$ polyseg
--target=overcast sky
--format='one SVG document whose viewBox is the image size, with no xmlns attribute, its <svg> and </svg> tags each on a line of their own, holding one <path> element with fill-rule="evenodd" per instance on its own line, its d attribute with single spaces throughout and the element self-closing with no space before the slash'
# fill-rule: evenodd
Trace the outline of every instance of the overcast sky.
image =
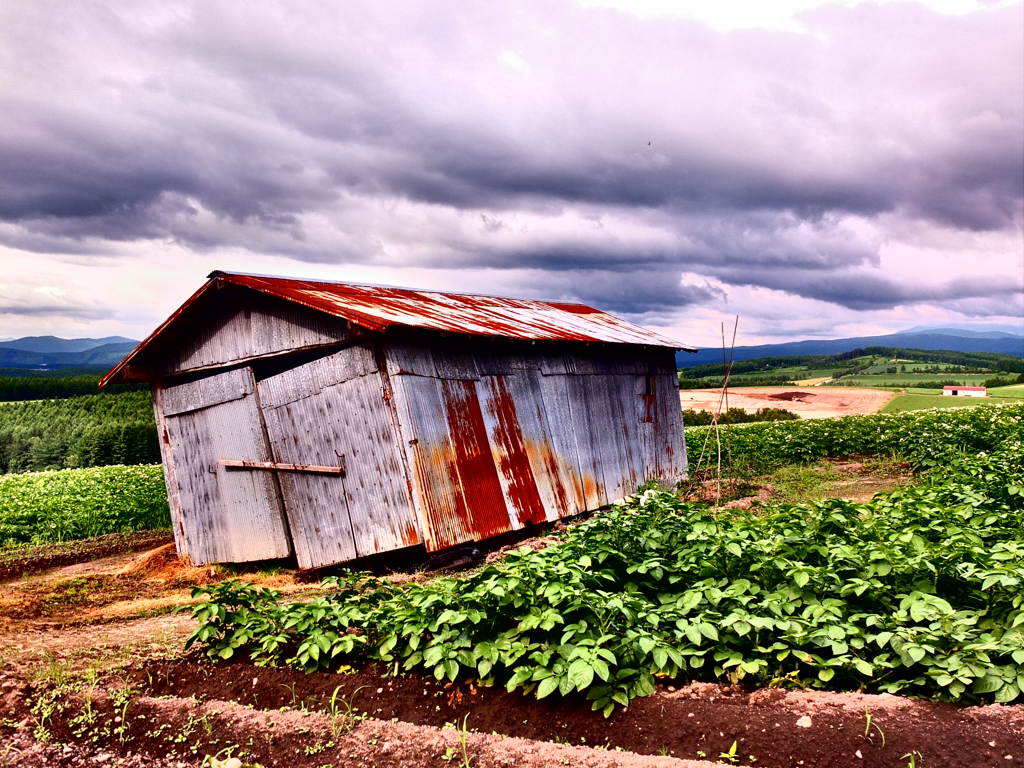
<svg viewBox="0 0 1024 768">
<path fill-rule="evenodd" d="M 740 344 L 859 335 L 948 322 L 1021 323 L 1024 312 L 1024 4 L 973 0 L 936 0 L 931 3 L 594 1 L 370 2 L 88 2 L 0 0 L 0 335 L 144 336 L 216 269 L 584 301 L 700 346 L 717 342 L 721 320 L 740 314 Z"/>
</svg>

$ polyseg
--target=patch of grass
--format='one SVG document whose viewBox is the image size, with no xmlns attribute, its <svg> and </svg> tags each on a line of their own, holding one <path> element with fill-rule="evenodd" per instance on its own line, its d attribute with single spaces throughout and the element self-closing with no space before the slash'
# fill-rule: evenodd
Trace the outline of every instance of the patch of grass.
<svg viewBox="0 0 1024 768">
<path fill-rule="evenodd" d="M 937 408 L 960 408 L 973 407 L 986 404 L 991 401 L 987 398 L 955 397 L 938 394 L 934 395 L 918 394 L 900 394 L 891 400 L 881 409 L 880 413 L 897 413 L 907 411 L 913 411 Z"/>
<path fill-rule="evenodd" d="M 993 374 L 916 373 L 912 374 L 859 374 L 844 376 L 839 381 L 845 386 L 894 387 L 914 387 L 936 382 L 955 382 L 965 385 L 981 385 L 986 380 L 992 378 Z"/>
<path fill-rule="evenodd" d="M 989 388 L 988 393 L 990 397 L 1009 398 L 1024 398 L 1024 384 L 1017 384 L 998 387 Z"/>
<path fill-rule="evenodd" d="M 907 464 L 890 457 L 872 456 L 844 461 L 825 460 L 812 464 L 796 464 L 784 466 L 767 475 L 757 479 L 757 484 L 772 486 L 772 503 L 797 504 L 819 501 L 824 499 L 866 497 L 883 490 L 890 490 L 907 484 L 909 469 Z"/>
</svg>

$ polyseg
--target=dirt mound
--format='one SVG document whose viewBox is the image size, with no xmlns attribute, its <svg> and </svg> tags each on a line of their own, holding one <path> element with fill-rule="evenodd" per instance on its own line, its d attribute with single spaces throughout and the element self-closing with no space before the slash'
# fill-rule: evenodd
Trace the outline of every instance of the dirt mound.
<svg viewBox="0 0 1024 768">
<path fill-rule="evenodd" d="M 0 581 L 5 581 L 55 568 L 93 561 L 121 554 L 137 552 L 164 545 L 173 540 L 170 531 L 159 530 L 109 534 L 85 540 L 20 548 L 2 553 L 0 557 Z"/>
<path fill-rule="evenodd" d="M 797 401 L 804 402 L 815 399 L 814 394 L 808 392 L 789 391 L 785 392 L 777 393 L 767 395 L 767 399 L 785 401 Z"/>
<path fill-rule="evenodd" d="M 371 719 L 342 705 L 326 713 L 292 710 L 259 711 L 232 701 L 214 700 L 199 702 L 192 698 L 157 698 L 92 687 L 75 695 L 52 697 L 53 709 L 44 726 L 52 739 L 68 744 L 59 749 L 27 740 L 33 719 L 27 716 L 14 728 L 0 724 L 0 733 L 17 749 L 15 762 L 5 763 L 0 757 L 0 766 L 43 766 L 63 768 L 102 764 L 135 768 L 144 764 L 165 767 L 210 765 L 207 755 L 219 758 L 215 765 L 259 764 L 268 768 L 321 768 L 325 766 L 372 766 L 376 768 L 436 768 L 471 765 L 475 768 L 574 766 L 578 768 L 712 768 L 712 763 L 662 756 L 640 755 L 477 732 L 468 721 L 437 727 Z M 139 756 L 154 756 L 157 761 L 141 762 Z M 50 696 L 48 691 L 38 691 L 37 695 Z"/>
<path fill-rule="evenodd" d="M 199 585 L 215 582 L 223 578 L 218 569 L 211 567 L 197 567 L 178 555 L 175 544 L 173 542 L 143 554 L 127 569 L 126 574 L 141 579 Z"/>
</svg>

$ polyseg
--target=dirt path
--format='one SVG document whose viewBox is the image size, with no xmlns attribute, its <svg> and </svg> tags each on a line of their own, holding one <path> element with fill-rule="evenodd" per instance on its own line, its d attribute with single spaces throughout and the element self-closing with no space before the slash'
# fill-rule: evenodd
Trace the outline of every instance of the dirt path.
<svg viewBox="0 0 1024 768">
<path fill-rule="evenodd" d="M 896 393 L 887 391 L 850 387 L 823 387 L 755 387 L 729 388 L 727 405 L 753 411 L 768 407 L 789 410 L 804 418 L 834 417 L 855 414 L 877 413 Z M 700 389 L 696 390 L 680 390 L 680 399 L 683 409 L 715 411 L 718 407 L 721 397 L 721 389 Z"/>
</svg>

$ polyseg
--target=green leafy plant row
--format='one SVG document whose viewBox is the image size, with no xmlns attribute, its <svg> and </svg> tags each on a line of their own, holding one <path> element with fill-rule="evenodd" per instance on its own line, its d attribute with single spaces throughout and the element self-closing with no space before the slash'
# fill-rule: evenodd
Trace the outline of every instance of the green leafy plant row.
<svg viewBox="0 0 1024 768">
<path fill-rule="evenodd" d="M 744 465 L 763 472 L 780 465 L 806 462 L 829 456 L 846 456 L 860 454 L 883 454 L 899 456 L 913 461 L 920 467 L 940 465 L 960 453 L 990 450 L 1001 442 L 1007 434 L 1024 432 L 1024 405 L 982 405 L 971 408 L 934 410 L 864 415 L 719 427 L 723 458 L 733 467 Z M 715 465 L 718 456 L 712 427 L 697 427 L 686 428 L 686 438 L 691 470 L 705 469 Z"/>
<path fill-rule="evenodd" d="M 465 578 L 440 578 L 425 584 L 400 585 L 360 573 L 328 581 L 334 593 L 307 603 L 281 604 L 278 593 L 232 581 L 195 591 L 209 599 L 193 608 L 200 625 L 188 642 L 203 647 L 210 658 L 248 657 L 260 664 L 286 665 L 309 671 L 370 660 L 444 680 L 470 678 L 543 696 L 583 694 L 604 713 L 654 691 L 657 679 L 740 681 L 763 685 L 897 692 L 960 701 L 1019 699 L 1024 683 L 1024 452 L 1021 442 L 1021 409 L 994 410 L 983 430 L 992 446 L 988 453 L 959 453 L 926 473 L 922 484 L 879 495 L 867 504 L 835 500 L 746 511 L 721 511 L 682 501 L 673 493 L 649 490 L 567 531 L 560 543 L 538 552 L 523 548 Z M 927 421 L 886 423 L 935 428 Z"/>
<path fill-rule="evenodd" d="M 157 465 L 138 466 L 114 466 L 8 475 L 0 476 L 0 548 L 26 544 L 54 543 L 125 531 L 170 527 L 168 504 L 161 466 Z"/>
</svg>

